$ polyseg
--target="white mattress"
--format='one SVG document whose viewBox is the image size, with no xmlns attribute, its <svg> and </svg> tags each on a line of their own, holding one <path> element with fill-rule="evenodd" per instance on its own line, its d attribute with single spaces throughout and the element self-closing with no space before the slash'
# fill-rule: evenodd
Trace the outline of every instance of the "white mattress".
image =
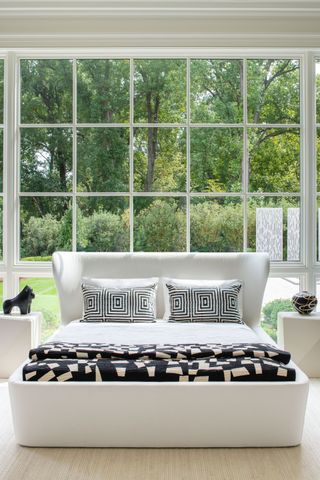
<svg viewBox="0 0 320 480">
<path fill-rule="evenodd" d="M 160 344 L 167 343 L 171 344 L 184 343 L 221 343 L 254 342 L 261 342 L 261 338 L 249 327 L 243 324 L 221 323 L 172 323 L 161 321 L 153 323 L 89 323 L 74 321 L 64 327 L 62 327 L 48 340 L 52 341 L 80 343 L 82 342 L 124 344 L 138 344 L 151 343 Z"/>
</svg>

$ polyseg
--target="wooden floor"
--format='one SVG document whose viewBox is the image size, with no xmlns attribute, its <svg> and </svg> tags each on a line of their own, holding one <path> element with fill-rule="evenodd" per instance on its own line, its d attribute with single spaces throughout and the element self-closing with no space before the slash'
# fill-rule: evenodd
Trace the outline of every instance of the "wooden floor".
<svg viewBox="0 0 320 480">
<path fill-rule="evenodd" d="M 29 448 L 16 445 L 12 428 L 6 383 L 0 383 L 0 479 L 11 480 L 135 480 L 196 480 L 304 480 L 320 480 L 320 380 L 312 380 L 303 441 L 300 447 L 271 449 L 85 449 Z"/>
</svg>

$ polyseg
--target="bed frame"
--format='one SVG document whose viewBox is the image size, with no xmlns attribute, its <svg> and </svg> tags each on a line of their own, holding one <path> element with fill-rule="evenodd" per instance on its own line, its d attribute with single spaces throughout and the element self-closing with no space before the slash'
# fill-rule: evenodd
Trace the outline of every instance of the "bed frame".
<svg viewBox="0 0 320 480">
<path fill-rule="evenodd" d="M 52 383 L 22 382 L 22 366 L 9 378 L 9 388 L 16 439 L 19 444 L 28 446 L 77 447 L 261 447 L 292 446 L 301 443 L 308 390 L 308 378 L 296 365 L 297 375 L 295 382 L 192 383 L 158 383 L 126 382 L 99 383 L 93 382 Z M 269 262 L 267 254 L 248 253 L 207 254 L 203 253 L 77 253 L 58 252 L 53 255 L 53 270 L 59 294 L 62 326 L 82 316 L 82 301 L 80 284 L 82 276 L 117 278 L 164 276 L 179 278 L 209 279 L 226 279 L 237 278 L 243 280 L 243 316 L 247 324 L 258 333 L 262 341 L 273 342 L 259 326 L 262 300 L 269 269 Z M 158 317 L 162 316 L 164 311 L 163 288 L 160 284 L 158 299 Z"/>
</svg>

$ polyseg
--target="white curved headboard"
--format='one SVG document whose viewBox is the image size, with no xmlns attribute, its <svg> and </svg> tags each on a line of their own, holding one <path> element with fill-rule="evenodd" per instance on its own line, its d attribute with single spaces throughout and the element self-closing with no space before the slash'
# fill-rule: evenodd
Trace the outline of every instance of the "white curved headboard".
<svg viewBox="0 0 320 480">
<path fill-rule="evenodd" d="M 269 256 L 264 253 L 95 253 L 73 252 L 55 252 L 52 257 L 54 277 L 58 288 L 61 312 L 61 324 L 67 324 L 71 321 L 82 317 L 82 303 L 81 280 L 82 276 L 109 278 L 167 277 L 193 279 L 238 279 L 243 281 L 243 319 L 250 326 L 259 325 L 262 301 L 269 270 Z M 157 296 L 157 307 L 158 317 L 162 318 L 164 311 L 163 291 L 160 281 Z"/>
</svg>

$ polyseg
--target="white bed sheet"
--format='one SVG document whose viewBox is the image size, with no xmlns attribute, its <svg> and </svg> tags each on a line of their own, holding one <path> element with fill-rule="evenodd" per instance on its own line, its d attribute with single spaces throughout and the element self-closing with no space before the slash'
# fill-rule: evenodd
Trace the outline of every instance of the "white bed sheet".
<svg viewBox="0 0 320 480">
<path fill-rule="evenodd" d="M 82 342 L 99 343 L 124 344 L 139 344 L 150 343 L 154 344 L 201 343 L 214 343 L 261 342 L 261 338 L 249 327 L 243 324 L 221 323 L 172 323 L 161 321 L 153 323 L 89 323 L 74 321 L 64 327 L 62 327 L 48 340 L 52 341 L 80 343 Z"/>
</svg>

